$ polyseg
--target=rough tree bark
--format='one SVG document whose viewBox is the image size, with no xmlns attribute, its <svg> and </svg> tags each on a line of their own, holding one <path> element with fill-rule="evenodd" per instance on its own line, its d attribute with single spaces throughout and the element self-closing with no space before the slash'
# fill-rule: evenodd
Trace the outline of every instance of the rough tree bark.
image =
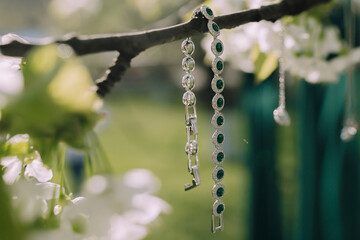
<svg viewBox="0 0 360 240">
<path fill-rule="evenodd" d="M 14 39 L 12 42 L 0 45 L 0 50 L 3 55 L 12 56 L 24 56 L 31 48 L 52 43 L 67 44 L 73 48 L 77 55 L 82 55 L 110 51 L 118 51 L 119 55 L 114 65 L 108 69 L 104 77 L 96 81 L 98 88 L 97 92 L 100 96 L 104 97 L 121 77 L 130 66 L 131 60 L 143 51 L 151 47 L 167 43 L 198 34 L 207 32 L 207 19 L 199 17 L 184 23 L 168 27 L 140 32 L 120 34 L 97 35 L 83 36 L 64 36 L 63 38 L 55 40 L 40 40 L 36 43 L 28 43 Z M 217 17 L 213 20 L 219 25 L 220 29 L 229 29 L 251 22 L 258 22 L 262 20 L 274 21 L 286 15 L 295 15 L 307 10 L 317 5 L 329 2 L 331 0 L 283 0 L 282 2 L 261 7 L 261 8 L 247 10 Z"/>
</svg>

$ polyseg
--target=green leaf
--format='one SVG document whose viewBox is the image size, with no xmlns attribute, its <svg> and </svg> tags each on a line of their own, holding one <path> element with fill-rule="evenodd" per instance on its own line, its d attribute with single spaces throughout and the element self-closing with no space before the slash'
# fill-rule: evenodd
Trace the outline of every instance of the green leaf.
<svg viewBox="0 0 360 240">
<path fill-rule="evenodd" d="M 41 155 L 47 156 L 46 152 L 54 150 L 59 142 L 65 142 L 71 146 L 78 148 L 84 147 L 84 143 L 85 135 L 93 128 L 100 117 L 96 111 L 101 107 L 102 101 L 96 94 L 90 75 L 87 70 L 76 57 L 71 57 L 66 59 L 59 57 L 57 44 L 36 48 L 29 53 L 26 59 L 26 63 L 23 67 L 23 71 L 25 86 L 23 93 L 16 99 L 8 104 L 2 111 L 2 120 L 0 123 L 0 128 L 13 135 L 21 133 L 28 133 L 34 141 L 35 148 L 39 150 Z"/>
<path fill-rule="evenodd" d="M 253 48 L 250 54 L 250 58 L 253 62 L 255 67 L 254 75 L 255 73 L 255 81 L 258 85 L 259 84 L 270 76 L 271 73 L 277 68 L 278 64 L 278 57 L 273 53 L 265 54 L 267 53 L 260 52 L 259 46 L 256 44 Z"/>
<path fill-rule="evenodd" d="M 15 156 L 16 155 L 21 156 L 27 154 L 29 150 L 29 143 L 27 142 L 17 142 L 19 143 L 11 144 L 6 144 L 7 150 L 7 155 L 11 156 Z"/>
</svg>

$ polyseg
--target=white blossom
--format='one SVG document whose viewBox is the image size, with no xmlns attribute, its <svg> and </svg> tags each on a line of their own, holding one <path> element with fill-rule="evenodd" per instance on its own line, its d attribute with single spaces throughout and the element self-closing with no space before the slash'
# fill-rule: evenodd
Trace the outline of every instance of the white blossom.
<svg viewBox="0 0 360 240">
<path fill-rule="evenodd" d="M 0 110 L 7 104 L 10 99 L 18 94 L 22 91 L 24 84 L 23 77 L 20 68 L 21 58 L 11 57 L 7 57 L 0 54 Z M 15 38 L 16 35 L 12 34 L 8 34 L 6 35 L 0 36 L 0 44 L 4 44 Z M 1 114 L 0 117 L 1 120 Z"/>
<path fill-rule="evenodd" d="M 15 135 L 9 139 L 7 140 L 7 144 L 13 145 L 16 144 L 21 143 L 25 143 L 29 142 L 29 135 L 27 134 L 19 134 Z"/>
<path fill-rule="evenodd" d="M 1 160 L 0 165 L 2 165 L 5 170 L 4 175 L 3 173 L 3 178 L 6 184 L 13 184 L 18 178 L 21 172 L 21 169 L 23 165 L 21 160 L 16 156 L 10 156 L 8 157 L 3 157 Z"/>
<path fill-rule="evenodd" d="M 31 239 L 35 239 L 39 240 L 46 239 L 74 239 L 91 240 L 95 239 L 108 240 L 134 240 L 143 239 L 148 234 L 148 230 L 147 226 L 158 218 L 161 213 L 170 211 L 170 206 L 163 200 L 153 195 L 159 188 L 160 184 L 159 180 L 150 172 L 144 169 L 136 169 L 125 174 L 123 178 L 112 176 L 98 175 L 88 179 L 83 188 L 81 196 L 69 201 L 65 206 L 56 205 L 54 209 L 55 214 L 61 215 L 61 221 L 60 228 L 52 231 L 39 231 L 33 232 Z M 76 233 L 72 230 L 76 229 Z"/>
<path fill-rule="evenodd" d="M 158 178 L 157 178 L 149 171 L 145 169 L 135 169 L 133 170 L 128 172 L 124 175 L 123 180 L 125 186 L 136 189 L 139 189 L 144 192 L 149 193 L 153 193 L 158 191 L 159 189 L 161 184 Z"/>
<path fill-rule="evenodd" d="M 38 182 L 46 182 L 52 179 L 53 175 L 52 170 L 45 167 L 41 159 L 40 154 L 36 151 L 33 153 L 31 159 L 30 159 L 25 155 L 28 154 L 29 146 L 29 134 L 17 134 L 12 137 L 5 142 L 7 146 L 15 148 L 22 153 L 24 159 L 20 159 L 19 156 L 10 156 L 4 157 L 0 159 L 0 165 L 2 165 L 5 170 L 3 177 L 4 181 L 8 184 L 12 184 L 18 179 L 21 174 L 23 165 L 25 169 L 24 172 L 24 176 L 29 180 L 34 177 Z"/>
<path fill-rule="evenodd" d="M 26 223 L 33 222 L 36 218 L 40 218 L 44 216 L 48 210 L 47 200 L 58 199 L 60 194 L 60 185 L 53 183 L 37 183 L 21 180 L 13 184 L 12 189 L 12 201 L 14 208 L 18 211 L 21 221 Z"/>
<path fill-rule="evenodd" d="M 303 14 L 296 17 L 296 21 L 286 24 L 284 30 L 284 52 L 280 53 L 282 48 L 280 35 L 281 29 L 281 23 L 279 20 L 274 23 L 266 21 L 262 21 L 255 23 L 248 23 L 230 31 L 222 30 L 219 38 L 224 42 L 224 51 L 222 58 L 234 68 L 246 72 L 251 73 L 255 71 L 254 63 L 251 59 L 251 53 L 255 46 L 259 47 L 260 52 L 267 54 L 283 55 L 285 60 L 285 69 L 298 78 L 303 79 L 311 83 L 329 83 L 336 82 L 340 74 L 350 67 L 360 62 L 360 57 L 357 48 L 349 50 L 347 54 L 342 53 L 345 46 L 341 39 L 338 28 L 332 25 L 325 26 L 316 19 L 307 14 Z M 256 8 L 265 4 L 265 1 L 259 0 L 253 0 L 241 3 L 240 5 L 238 1 L 229 1 L 213 0 L 208 4 L 214 7 L 214 11 L 220 14 L 229 13 L 235 9 L 242 10 L 240 9 Z M 206 52 L 205 62 L 210 65 L 213 55 L 209 49 L 212 41 L 212 37 L 208 36 L 203 39 L 202 46 Z M 328 60 L 329 55 L 334 58 Z"/>
<path fill-rule="evenodd" d="M 130 240 L 143 239 L 147 234 L 147 228 L 143 225 L 134 224 L 134 223 L 128 220 L 129 219 L 120 215 L 113 215 L 110 220 L 110 226 L 107 239 L 112 240 Z"/>
<path fill-rule="evenodd" d="M 32 177 L 36 178 L 39 182 L 46 182 L 52 179 L 53 175 L 53 174 L 51 169 L 47 169 L 43 164 L 40 158 L 35 158 L 37 159 L 32 160 L 32 162 L 26 165 L 25 171 L 24 173 L 25 177 L 29 178 Z"/>
<path fill-rule="evenodd" d="M 69 0 L 52 0 L 50 4 L 50 9 L 52 10 L 56 17 L 60 18 L 65 18 L 81 10 L 91 14 L 95 13 L 100 9 L 101 5 L 101 1 L 97 0 L 79 0 L 75 1 Z"/>
</svg>

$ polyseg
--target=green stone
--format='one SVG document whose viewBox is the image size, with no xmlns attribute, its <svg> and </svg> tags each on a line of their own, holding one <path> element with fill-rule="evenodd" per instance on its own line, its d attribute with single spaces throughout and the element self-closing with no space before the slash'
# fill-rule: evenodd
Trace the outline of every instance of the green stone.
<svg viewBox="0 0 360 240">
<path fill-rule="evenodd" d="M 213 22 L 212 27 L 215 32 L 218 32 L 219 30 L 219 28 L 217 24 L 215 22 L 214 24 Z"/>
<path fill-rule="evenodd" d="M 222 61 L 218 61 L 216 65 L 217 68 L 220 72 L 223 68 L 223 62 Z"/>
<path fill-rule="evenodd" d="M 224 102 L 223 98 L 218 98 L 217 101 L 217 105 L 219 108 L 223 106 Z"/>
<path fill-rule="evenodd" d="M 224 140 L 224 135 L 220 133 L 217 137 L 217 141 L 220 145 Z"/>
<path fill-rule="evenodd" d="M 217 160 L 218 162 L 222 162 L 222 161 L 224 158 L 224 153 L 223 152 L 219 152 L 217 155 Z"/>
<path fill-rule="evenodd" d="M 221 52 L 223 48 L 222 49 L 222 45 L 219 41 L 216 45 L 216 49 L 218 53 L 219 52 L 220 53 Z"/>
<path fill-rule="evenodd" d="M 208 15 L 213 16 L 213 13 L 211 9 L 210 8 L 206 8 L 206 13 L 207 11 Z"/>
<path fill-rule="evenodd" d="M 224 188 L 221 187 L 217 189 L 216 194 L 218 197 L 222 197 L 224 193 Z"/>
<path fill-rule="evenodd" d="M 216 121 L 218 126 L 221 126 L 223 124 L 224 120 L 225 119 L 221 116 L 219 116 Z"/>
<path fill-rule="evenodd" d="M 217 177 L 218 179 L 222 179 L 224 176 L 224 171 L 225 170 L 221 169 L 217 172 Z"/>
<path fill-rule="evenodd" d="M 216 210 L 218 214 L 221 214 L 224 210 L 224 205 L 222 204 L 220 204 L 217 208 Z"/>
<path fill-rule="evenodd" d="M 216 86 L 219 90 L 223 88 L 223 84 L 224 85 L 222 80 L 219 79 L 218 81 L 217 79 Z"/>
</svg>

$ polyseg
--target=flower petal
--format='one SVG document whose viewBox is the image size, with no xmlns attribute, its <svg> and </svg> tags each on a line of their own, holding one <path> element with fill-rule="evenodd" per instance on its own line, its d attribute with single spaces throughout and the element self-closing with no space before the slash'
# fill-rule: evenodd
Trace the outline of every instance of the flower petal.
<svg viewBox="0 0 360 240">
<path fill-rule="evenodd" d="M 46 182 L 42 183 L 37 183 L 35 184 L 39 191 L 39 195 L 38 197 L 43 200 L 45 200 L 58 199 L 60 195 L 60 186 L 61 185 L 50 182 Z"/>
<path fill-rule="evenodd" d="M 151 172 L 145 169 L 135 169 L 128 172 L 124 175 L 124 179 L 123 179 L 125 186 L 136 189 L 140 189 L 144 192 L 148 192 L 152 193 L 157 192 L 160 187 L 161 184 L 158 178 Z"/>
<path fill-rule="evenodd" d="M 8 140 L 7 143 L 11 145 L 25 142 L 29 142 L 29 135 L 27 134 L 18 134 L 16 135 L 15 135 Z"/>
<path fill-rule="evenodd" d="M 16 156 L 11 156 L 9 157 L 5 157 L 1 159 L 1 161 L 0 165 L 1 165 L 5 168 L 6 168 L 5 172 L 3 176 L 4 181 L 8 184 L 13 184 L 16 180 L 17 179 L 21 172 L 22 163 L 20 159 Z"/>
<path fill-rule="evenodd" d="M 110 240 L 134 240 L 143 239 L 147 234 L 147 230 L 145 226 L 140 225 L 130 222 L 125 218 L 119 215 L 114 215 L 110 220 L 110 228 L 108 232 L 109 236 L 108 236 Z"/>
<path fill-rule="evenodd" d="M 40 159 L 38 158 L 39 159 L 34 159 L 31 163 L 26 165 L 25 173 L 25 177 L 29 178 L 32 177 L 36 178 L 39 182 L 46 182 L 50 180 L 53 176 L 52 170 L 45 167 Z"/>
</svg>

